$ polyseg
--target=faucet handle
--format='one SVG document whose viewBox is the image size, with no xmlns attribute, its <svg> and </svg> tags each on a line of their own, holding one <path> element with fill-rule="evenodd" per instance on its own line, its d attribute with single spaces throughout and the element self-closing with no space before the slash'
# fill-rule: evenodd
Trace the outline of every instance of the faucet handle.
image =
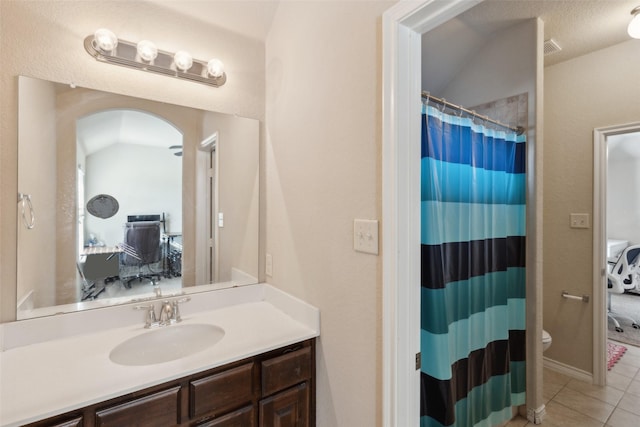
<svg viewBox="0 0 640 427">
<path fill-rule="evenodd" d="M 154 307 L 151 303 L 150 305 L 137 305 L 133 307 L 136 310 L 147 310 L 145 321 L 145 328 L 149 328 L 153 326 L 153 325 L 157 323 Z"/>
<path fill-rule="evenodd" d="M 192 299 L 189 297 L 179 299 L 175 300 L 172 301 L 173 312 L 173 316 L 172 319 L 176 323 L 181 321 L 181 318 L 179 308 L 179 304 L 181 303 L 190 301 Z"/>
</svg>

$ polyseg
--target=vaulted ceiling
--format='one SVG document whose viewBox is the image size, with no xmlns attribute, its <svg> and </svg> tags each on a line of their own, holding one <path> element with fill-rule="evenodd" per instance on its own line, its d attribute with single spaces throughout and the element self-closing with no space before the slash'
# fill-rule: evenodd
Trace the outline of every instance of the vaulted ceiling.
<svg viewBox="0 0 640 427">
<path fill-rule="evenodd" d="M 485 0 L 454 19 L 423 35 L 422 48 L 425 57 L 436 52 L 437 61 L 423 61 L 423 75 L 428 75 L 429 86 L 428 90 L 435 94 L 445 88 L 453 76 L 451 70 L 460 69 L 474 52 L 482 48 L 498 32 L 526 20 L 538 17 L 544 22 L 544 40 L 553 39 L 562 47 L 561 51 L 545 56 L 545 67 L 629 40 L 627 26 L 631 19 L 631 9 L 640 4 L 640 0 Z"/>
</svg>

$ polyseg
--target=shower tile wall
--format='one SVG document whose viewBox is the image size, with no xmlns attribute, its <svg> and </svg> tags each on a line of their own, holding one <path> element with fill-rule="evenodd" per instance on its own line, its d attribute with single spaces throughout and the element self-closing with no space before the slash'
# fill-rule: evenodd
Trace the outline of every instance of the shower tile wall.
<svg viewBox="0 0 640 427">
<path fill-rule="evenodd" d="M 490 118 L 513 127 L 517 126 L 521 126 L 526 129 L 528 128 L 528 93 L 513 96 L 493 101 L 472 107 L 470 109 Z"/>
</svg>

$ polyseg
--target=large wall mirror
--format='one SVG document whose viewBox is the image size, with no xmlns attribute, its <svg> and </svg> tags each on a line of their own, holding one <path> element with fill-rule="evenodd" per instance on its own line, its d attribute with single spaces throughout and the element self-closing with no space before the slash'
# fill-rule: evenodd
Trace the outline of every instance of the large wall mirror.
<svg viewBox="0 0 640 427">
<path fill-rule="evenodd" d="M 21 76 L 19 80 L 18 206 L 17 273 L 17 320 L 143 300 L 149 298 L 258 283 L 259 165 L 259 125 L 257 120 L 146 100 Z"/>
</svg>

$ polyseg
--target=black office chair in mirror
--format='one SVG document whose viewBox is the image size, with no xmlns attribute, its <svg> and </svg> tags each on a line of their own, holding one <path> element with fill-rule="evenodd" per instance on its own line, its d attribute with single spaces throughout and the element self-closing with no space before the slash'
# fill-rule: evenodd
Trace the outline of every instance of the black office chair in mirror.
<svg viewBox="0 0 640 427">
<path fill-rule="evenodd" d="M 212 290 L 258 282 L 259 164 L 259 126 L 256 120 L 141 99 L 20 76 L 19 84 L 18 192 L 29 197 L 24 220 L 18 220 L 17 318 L 22 319 L 175 294 Z"/>
</svg>

